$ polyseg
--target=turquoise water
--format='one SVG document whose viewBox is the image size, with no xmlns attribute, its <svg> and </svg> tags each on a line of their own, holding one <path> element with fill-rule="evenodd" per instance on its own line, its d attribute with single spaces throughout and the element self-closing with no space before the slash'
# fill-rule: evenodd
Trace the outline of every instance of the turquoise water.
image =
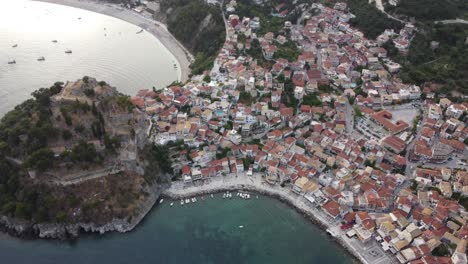
<svg viewBox="0 0 468 264">
<path fill-rule="evenodd" d="M 223 199 L 218 195 L 213 198 L 206 196 L 203 202 L 199 197 L 197 203 L 181 206 L 177 200 L 171 208 L 169 200 L 157 206 L 145 220 L 135 231 L 126 234 L 90 235 L 83 236 L 75 243 L 39 240 L 26 241 L 6 236 L 0 236 L 0 255 L 1 263 L 71 263 L 110 263 L 114 264 L 123 263 L 250 263 L 352 263 L 351 257 L 344 252 L 342 248 L 328 239 L 327 235 L 295 211 L 284 204 L 270 198 L 264 197 L 248 200 L 234 199 Z"/>
</svg>

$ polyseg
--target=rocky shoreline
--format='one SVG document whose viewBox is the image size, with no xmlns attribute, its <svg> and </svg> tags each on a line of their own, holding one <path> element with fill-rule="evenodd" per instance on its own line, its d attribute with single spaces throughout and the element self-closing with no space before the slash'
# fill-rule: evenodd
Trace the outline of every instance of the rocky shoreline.
<svg viewBox="0 0 468 264">
<path fill-rule="evenodd" d="M 236 183 L 229 184 L 229 183 L 223 186 L 210 185 L 210 183 L 203 185 L 202 188 L 191 188 L 185 192 L 181 191 L 180 189 L 175 190 L 173 185 L 169 188 L 163 191 L 162 196 L 163 197 L 175 200 L 198 196 L 224 192 L 229 191 L 233 192 L 238 190 L 247 191 L 270 197 L 279 200 L 297 211 L 314 224 L 320 227 L 323 231 L 327 231 L 328 227 L 326 223 L 306 207 L 298 202 L 298 200 L 291 196 L 281 192 L 268 185 L 264 185 L 258 186 L 258 182 L 254 182 L 250 183 L 246 181 L 240 184 L 236 178 Z M 365 259 L 353 248 L 345 240 L 340 237 L 329 236 L 329 238 L 339 244 L 349 255 L 353 257 L 355 261 L 362 263 L 367 263 Z"/>
<path fill-rule="evenodd" d="M 142 206 L 139 214 L 128 221 L 123 219 L 115 219 L 110 222 L 105 224 L 85 223 L 64 224 L 58 223 L 43 223 L 39 224 L 10 218 L 5 216 L 0 216 L 0 231 L 4 232 L 23 239 L 47 239 L 70 240 L 77 239 L 81 233 L 96 233 L 101 235 L 108 232 L 116 232 L 123 233 L 131 231 L 141 222 L 154 206 L 160 197 L 176 200 L 196 196 L 240 190 L 247 191 L 274 198 L 293 208 L 314 224 L 318 226 L 325 232 L 328 228 L 327 224 L 310 210 L 298 201 L 297 197 L 283 193 L 279 190 L 266 184 L 258 186 L 258 182 L 248 182 L 245 180 L 237 177 L 234 181 L 223 186 L 208 183 L 199 187 L 192 187 L 185 189 L 180 189 L 181 182 L 176 182 L 169 187 L 164 188 L 152 187 L 148 198 Z M 342 246 L 357 262 L 366 263 L 363 257 L 345 241 L 339 237 L 328 236 L 329 238 Z"/>
<path fill-rule="evenodd" d="M 94 233 L 103 234 L 109 232 L 116 232 L 123 233 L 131 231 L 140 223 L 151 210 L 156 203 L 162 191 L 161 188 L 154 186 L 148 189 L 149 195 L 147 199 L 141 206 L 139 214 L 137 216 L 127 219 L 114 219 L 106 224 L 86 223 L 82 223 L 82 222 L 70 224 L 64 223 L 33 223 L 4 216 L 0 216 L 0 231 L 19 238 L 26 239 L 59 239 L 57 240 L 77 239 L 81 233 Z"/>
</svg>

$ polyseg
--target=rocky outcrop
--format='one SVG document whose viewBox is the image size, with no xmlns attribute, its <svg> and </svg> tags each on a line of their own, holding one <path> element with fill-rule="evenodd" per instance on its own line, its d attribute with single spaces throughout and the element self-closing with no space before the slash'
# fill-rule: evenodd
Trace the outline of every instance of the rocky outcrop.
<svg viewBox="0 0 468 264">
<path fill-rule="evenodd" d="M 4 231 L 14 236 L 25 238 L 58 239 L 62 240 L 67 239 L 73 239 L 79 237 L 80 233 L 96 233 L 103 234 L 109 232 L 118 232 L 123 233 L 131 231 L 139 224 L 152 208 L 160 196 L 161 194 L 161 188 L 154 185 L 146 189 L 149 194 L 145 202 L 140 207 L 139 213 L 132 217 L 128 217 L 125 219 L 114 219 L 108 223 L 100 224 L 89 222 L 91 223 L 33 223 L 4 216 L 0 216 L 0 228 Z"/>
</svg>

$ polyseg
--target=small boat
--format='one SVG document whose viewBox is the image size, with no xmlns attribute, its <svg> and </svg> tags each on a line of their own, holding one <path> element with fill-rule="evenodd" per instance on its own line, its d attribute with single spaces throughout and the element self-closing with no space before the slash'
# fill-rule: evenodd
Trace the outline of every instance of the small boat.
<svg viewBox="0 0 468 264">
<path fill-rule="evenodd" d="M 37 59 L 39 61 L 45 61 L 45 57 L 42 56 Z"/>
<path fill-rule="evenodd" d="M 245 226 L 242 225 L 240 225 L 239 228 L 241 229 Z"/>
<path fill-rule="evenodd" d="M 55 40 L 52 40 L 53 43 L 57 43 L 59 41 Z"/>
<path fill-rule="evenodd" d="M 211 196 L 212 199 L 214 197 L 212 193 Z"/>
<path fill-rule="evenodd" d="M 8 64 L 16 64 L 16 61 L 15 60 L 12 60 L 8 61 Z"/>
<path fill-rule="evenodd" d="M 15 44 L 11 46 L 14 48 L 18 47 L 18 44 Z"/>
<path fill-rule="evenodd" d="M 71 54 L 73 52 L 70 50 L 66 50 L 65 53 L 67 54 Z"/>
<path fill-rule="evenodd" d="M 181 205 L 184 205 L 184 201 L 182 199 L 180 202 Z"/>
<path fill-rule="evenodd" d="M 185 202 L 186 204 L 190 203 L 190 199 L 186 199 Z"/>
<path fill-rule="evenodd" d="M 170 204 L 171 208 L 173 205 L 172 201 Z"/>
<path fill-rule="evenodd" d="M 165 199 L 161 199 L 159 202 L 159 204 L 162 204 L 164 200 Z"/>
<path fill-rule="evenodd" d="M 141 33 L 145 30 L 141 29 L 140 31 L 136 32 L 136 34 L 140 34 Z"/>
</svg>

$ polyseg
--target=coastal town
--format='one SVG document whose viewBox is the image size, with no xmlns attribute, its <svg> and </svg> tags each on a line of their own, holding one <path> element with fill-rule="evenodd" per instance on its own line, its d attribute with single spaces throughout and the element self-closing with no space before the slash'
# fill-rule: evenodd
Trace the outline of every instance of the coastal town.
<svg viewBox="0 0 468 264">
<path fill-rule="evenodd" d="M 463 70 L 455 70 L 464 58 L 461 47 L 468 47 L 468 32 L 455 28 L 445 35 L 441 24 L 430 29 L 419 20 L 399 15 L 400 0 L 377 1 L 303 0 L 201 0 L 197 1 L 141 0 L 104 1 L 98 0 L 36 0 L 87 10 L 120 19 L 133 25 L 131 36 L 150 34 L 162 44 L 153 50 L 140 49 L 146 53 L 166 52 L 171 55 L 168 66 L 162 61 L 150 61 L 158 67 L 167 67 L 179 76 L 171 84 L 150 74 L 150 85 L 123 85 L 121 93 L 108 83 L 89 76 L 39 89 L 0 119 L 0 229 L 16 237 L 66 240 L 75 239 L 82 233 L 130 232 L 145 219 L 144 227 L 120 238 L 108 236 L 99 252 L 78 252 L 77 248 L 96 248 L 84 243 L 66 248 L 50 243 L 51 253 L 42 246 L 36 247 L 56 263 L 54 252 L 77 263 L 89 261 L 106 263 L 109 250 L 120 263 L 153 261 L 165 263 L 261 263 L 358 262 L 362 263 L 467 264 L 468 218 L 468 105 Z M 1 240 L 5 263 L 30 263 L 19 255 L 35 256 L 38 263 L 51 263 L 24 245 L 17 246 L 29 254 L 10 249 L 15 242 Z M 410 69 L 415 43 L 425 46 L 417 57 L 438 53 Z M 440 74 L 429 82 L 426 75 L 440 63 Z M 145 74 L 125 67 L 115 72 L 128 72 L 132 79 Z M 110 26 L 96 23 L 104 37 L 110 39 Z M 270 261 L 284 244 L 288 252 L 275 261 Z M 140 246 L 144 245 L 138 260 L 128 251 Z M 151 209 L 156 210 L 160 222 L 149 220 Z M 21 65 L 13 59 L 6 63 L 11 70 Z M 272 233 L 278 236 L 257 238 L 257 233 Z M 458 43 L 447 47 L 439 37 Z M 25 42 L 8 47 L 18 52 Z M 322 247 L 321 242 L 333 244 L 334 250 Z M 80 50 L 73 48 L 73 57 L 80 59 Z M 275 207 L 260 207 L 263 202 L 274 203 Z M 90 19 L 78 15 L 74 20 L 82 22 Z M 356 22 L 358 17 L 368 23 L 363 27 Z M 369 6 L 377 12 L 366 16 Z M 421 31 L 429 35 L 422 42 Z M 449 74 L 457 76 L 441 82 Z M 45 56 L 38 60 L 45 65 Z M 459 62 L 446 64 L 447 59 Z M 216 212 L 206 216 L 203 211 Z"/>
<path fill-rule="evenodd" d="M 467 102 L 453 101 L 438 93 L 436 85 L 428 82 L 421 86 L 404 83 L 396 76 L 402 66 L 390 59 L 384 45 L 390 41 L 400 53 L 405 54 L 417 28 L 408 22 L 398 33 L 388 28 L 374 40 L 366 38 L 363 33 L 348 23 L 353 16 L 345 3 L 337 3 L 332 7 L 314 3 L 310 8 L 302 10 L 300 23 L 285 22 L 279 31 L 261 34 L 262 22 L 260 18 L 238 15 L 236 0 L 222 5 L 226 28 L 226 40 L 215 61 L 212 69 L 183 83 L 175 83 L 161 90 L 143 89 L 130 100 L 148 119 L 147 137 L 154 143 L 168 147 L 177 179 L 166 193 L 170 197 L 184 197 L 216 191 L 243 189 L 274 195 L 293 205 L 325 227 L 328 233 L 364 263 L 467 263 L 466 246 L 468 235 L 467 212 L 468 180 L 466 146 L 468 131 L 466 124 Z M 271 16 L 285 16 L 292 11 L 287 4 L 279 4 Z"/>
</svg>

